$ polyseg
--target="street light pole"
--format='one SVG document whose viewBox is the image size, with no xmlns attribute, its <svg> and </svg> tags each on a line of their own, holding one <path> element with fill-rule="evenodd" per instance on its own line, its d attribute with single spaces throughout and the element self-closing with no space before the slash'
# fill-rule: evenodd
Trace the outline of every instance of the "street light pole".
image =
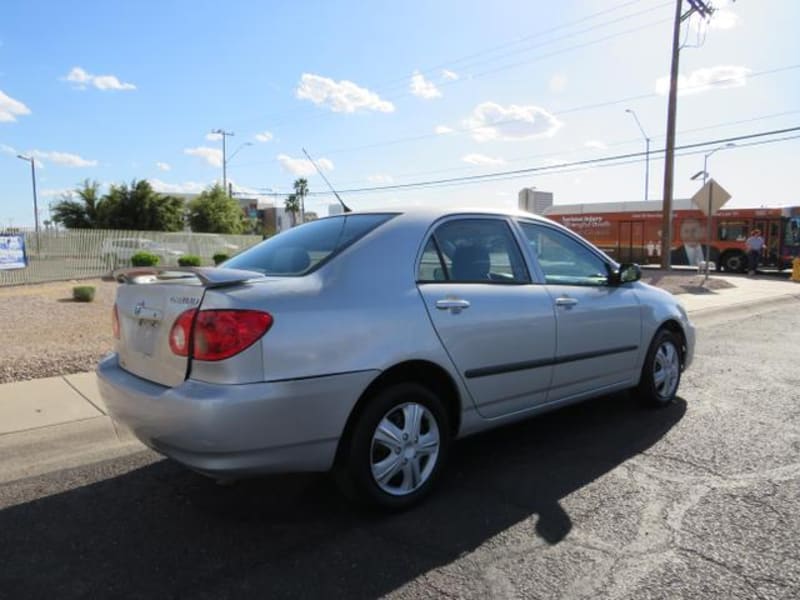
<svg viewBox="0 0 800 600">
<path fill-rule="evenodd" d="M 39 254 L 40 249 L 39 230 L 39 219 L 38 206 L 36 182 L 35 161 L 34 156 L 17 155 L 17 157 L 30 163 L 31 167 L 32 184 L 34 208 L 35 223 L 36 245 L 37 254 Z"/>
<path fill-rule="evenodd" d="M 651 140 L 644 130 L 634 110 L 630 109 L 626 109 L 626 112 L 632 115 L 646 142 L 646 158 L 645 181 L 645 187 L 644 200 L 648 201 L 649 193 L 648 195 L 649 187 L 649 169 L 650 147 Z"/>
<path fill-rule="evenodd" d="M 222 156 L 223 178 L 223 188 L 228 196 L 227 177 L 226 170 L 227 166 L 226 145 L 226 139 L 228 136 L 232 136 L 236 135 L 232 132 L 228 132 L 222 129 L 215 129 L 210 132 L 222 136 Z"/>
</svg>

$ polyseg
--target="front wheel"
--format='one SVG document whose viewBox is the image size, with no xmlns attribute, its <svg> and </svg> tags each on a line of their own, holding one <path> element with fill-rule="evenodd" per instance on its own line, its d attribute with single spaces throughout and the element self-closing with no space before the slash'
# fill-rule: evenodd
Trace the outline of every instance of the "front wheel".
<svg viewBox="0 0 800 600">
<path fill-rule="evenodd" d="M 437 480 L 447 457 L 450 441 L 450 428 L 445 409 L 438 397 L 425 387 L 415 383 L 402 383 L 383 389 L 368 400 L 365 409 L 357 416 L 349 439 L 344 440 L 343 454 L 337 472 L 340 485 L 347 494 L 374 505 L 389 509 L 404 509 L 419 501 L 430 492 Z"/>
<path fill-rule="evenodd" d="M 651 344 L 644 364 L 638 389 L 638 393 L 644 402 L 653 406 L 665 406 L 671 403 L 675 398 L 681 378 L 681 344 L 677 335 L 669 330 L 663 329 L 656 334 Z"/>
</svg>

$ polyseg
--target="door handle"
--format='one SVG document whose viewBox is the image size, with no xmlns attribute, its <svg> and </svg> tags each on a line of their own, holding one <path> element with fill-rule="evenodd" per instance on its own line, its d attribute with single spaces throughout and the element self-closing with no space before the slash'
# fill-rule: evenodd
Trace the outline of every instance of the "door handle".
<svg viewBox="0 0 800 600">
<path fill-rule="evenodd" d="M 578 304 L 579 301 L 577 299 L 568 297 L 558 297 L 555 302 L 556 306 L 562 306 L 568 308 L 570 308 Z"/>
<path fill-rule="evenodd" d="M 458 313 L 462 310 L 470 307 L 470 302 L 463 299 L 447 298 L 436 301 L 436 308 L 440 310 L 450 310 L 454 313 Z"/>
</svg>

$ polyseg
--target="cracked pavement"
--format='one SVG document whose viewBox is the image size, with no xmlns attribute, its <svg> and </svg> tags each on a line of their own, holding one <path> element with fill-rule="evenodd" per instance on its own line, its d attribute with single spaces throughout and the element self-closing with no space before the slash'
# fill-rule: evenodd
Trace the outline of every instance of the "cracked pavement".
<svg viewBox="0 0 800 600">
<path fill-rule="evenodd" d="M 457 443 L 440 489 L 423 506 L 396 516 L 359 511 L 341 498 L 328 477 L 313 475 L 273 477 L 222 487 L 148 451 L 0 485 L 0 598 L 166 597 L 217 598 L 267 597 L 516 598 L 800 598 L 800 377 L 795 340 L 800 329 L 800 312 L 793 303 L 728 321 L 718 315 L 700 322 L 696 363 L 684 376 L 678 401 L 662 410 L 643 409 L 631 394 L 613 395 Z"/>
</svg>

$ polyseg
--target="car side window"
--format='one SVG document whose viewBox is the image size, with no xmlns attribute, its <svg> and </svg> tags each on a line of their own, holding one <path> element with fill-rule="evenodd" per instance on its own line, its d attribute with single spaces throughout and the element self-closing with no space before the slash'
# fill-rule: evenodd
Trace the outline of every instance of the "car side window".
<svg viewBox="0 0 800 600">
<path fill-rule="evenodd" d="M 577 240 L 562 232 L 548 226 L 530 223 L 520 223 L 533 254 L 545 276 L 545 282 L 549 284 L 599 286 L 608 285 L 608 270 L 606 262 Z"/>
<path fill-rule="evenodd" d="M 448 221 L 438 226 L 426 244 L 418 269 L 418 282 L 448 282 L 517 284 L 530 282 L 519 247 L 506 221 L 495 219 L 465 218 Z"/>
</svg>

